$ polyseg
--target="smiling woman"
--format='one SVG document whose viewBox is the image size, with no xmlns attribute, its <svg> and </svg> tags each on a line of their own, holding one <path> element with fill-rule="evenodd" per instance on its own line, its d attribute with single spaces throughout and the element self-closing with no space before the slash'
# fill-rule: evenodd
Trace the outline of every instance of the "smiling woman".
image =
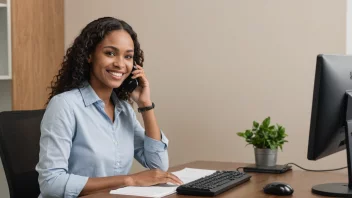
<svg viewBox="0 0 352 198">
<path fill-rule="evenodd" d="M 129 66 L 132 67 L 134 61 L 134 63 L 143 67 L 144 56 L 142 51 L 136 34 L 130 25 L 121 20 L 115 19 L 111 17 L 105 17 L 96 20 L 87 25 L 76 39 L 70 48 L 68 48 L 58 75 L 55 76 L 56 80 L 53 81 L 51 86 L 52 90 L 49 100 L 56 95 L 82 86 L 85 81 L 89 81 L 91 76 L 92 68 L 90 68 L 96 64 L 93 59 L 101 58 L 102 53 L 104 53 L 106 57 L 110 57 L 110 65 L 125 64 L 125 67 Z M 126 91 L 124 86 L 118 87 L 114 87 L 114 92 L 117 94 L 118 98 L 124 100 L 129 99 L 129 93 Z M 96 61 L 101 61 L 100 59 Z"/>
<path fill-rule="evenodd" d="M 131 72 L 133 64 L 134 46 L 133 41 L 131 37 L 126 31 L 121 30 L 117 30 L 108 34 L 105 38 L 101 43 L 97 45 L 96 50 L 92 54 L 88 60 L 89 63 L 92 64 L 92 68 L 90 82 L 92 87 L 105 87 L 109 89 L 118 88 L 126 77 Z"/>
<path fill-rule="evenodd" d="M 182 183 L 175 175 L 165 172 L 168 168 L 168 154 L 167 149 L 168 141 L 163 132 L 159 129 L 153 109 L 155 104 L 151 101 L 149 84 L 143 69 L 143 54 L 135 32 L 126 22 L 110 17 L 104 17 L 89 23 L 82 31 L 68 50 L 64 58 L 61 69 L 54 79 L 51 86 L 52 90 L 41 126 L 41 131 L 39 161 L 36 168 L 39 174 L 39 183 L 42 197 L 76 197 L 80 195 L 92 194 L 98 191 L 133 185 L 146 186 L 169 182 L 176 184 Z M 131 175 L 127 175 L 131 167 L 133 157 L 149 170 Z M 139 124 L 134 111 L 129 103 L 135 101 L 142 113 L 145 129 Z M 138 80 L 138 86 L 130 93 L 124 82 L 129 78 Z"/>
</svg>

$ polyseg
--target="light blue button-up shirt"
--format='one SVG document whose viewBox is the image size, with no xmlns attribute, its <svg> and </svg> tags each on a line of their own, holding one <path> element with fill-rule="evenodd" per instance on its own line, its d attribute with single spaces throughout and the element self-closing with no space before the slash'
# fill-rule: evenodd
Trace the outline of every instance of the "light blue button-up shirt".
<svg viewBox="0 0 352 198">
<path fill-rule="evenodd" d="M 55 96 L 50 100 L 41 123 L 41 131 L 39 160 L 36 169 L 39 174 L 39 182 L 41 193 L 40 197 L 77 197 L 80 193 L 85 185 L 89 177 L 102 177 L 128 174 L 133 161 L 133 157 L 145 167 L 150 169 L 157 168 L 161 169 L 165 171 L 168 169 L 168 155 L 167 150 L 168 140 L 161 131 L 161 142 L 145 136 L 145 131 L 136 118 L 133 108 L 125 101 L 119 100 L 113 91 L 112 100 L 115 106 L 114 113 L 114 122 L 108 117 L 104 110 L 104 103 L 96 94 L 90 85 L 86 82 L 84 87 L 65 92 Z"/>
</svg>

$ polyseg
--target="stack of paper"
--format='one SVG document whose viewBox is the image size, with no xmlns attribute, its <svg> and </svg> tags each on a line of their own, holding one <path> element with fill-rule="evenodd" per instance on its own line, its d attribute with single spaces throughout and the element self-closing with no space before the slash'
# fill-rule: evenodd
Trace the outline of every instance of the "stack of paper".
<svg viewBox="0 0 352 198">
<path fill-rule="evenodd" d="M 163 197 L 172 194 L 176 192 L 177 185 L 169 184 L 170 183 L 166 184 L 160 185 L 145 187 L 125 187 L 110 191 L 110 194 L 131 195 L 133 196 L 152 197 Z M 186 184 L 199 178 L 204 177 L 213 173 L 217 171 L 213 170 L 197 169 L 189 168 L 185 168 L 185 169 L 178 171 L 172 173 L 175 175 Z"/>
</svg>

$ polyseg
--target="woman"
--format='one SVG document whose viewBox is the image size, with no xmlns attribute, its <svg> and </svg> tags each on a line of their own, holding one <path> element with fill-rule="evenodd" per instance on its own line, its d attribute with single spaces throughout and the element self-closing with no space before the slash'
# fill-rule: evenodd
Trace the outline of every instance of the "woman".
<svg viewBox="0 0 352 198">
<path fill-rule="evenodd" d="M 164 172 L 168 169 L 167 139 L 159 128 L 153 111 L 154 105 L 150 98 L 150 87 L 142 66 L 144 59 L 136 34 L 126 22 L 110 17 L 103 17 L 88 24 L 74 41 L 73 45 L 68 49 L 63 61 L 62 66 L 52 83 L 52 90 L 47 108 L 41 124 L 40 157 L 36 169 L 39 174 L 39 182 L 42 197 L 75 197 L 94 193 L 98 191 L 118 188 L 124 186 L 146 186 L 169 182 L 176 184 L 183 184 L 173 173 Z M 149 170 L 127 176 L 132 164 L 133 157 Z M 129 75 L 138 80 L 138 86 L 131 94 L 127 90 L 126 84 L 123 83 Z M 145 129 L 141 127 L 130 104 L 133 100 L 137 104 L 142 115 Z"/>
</svg>

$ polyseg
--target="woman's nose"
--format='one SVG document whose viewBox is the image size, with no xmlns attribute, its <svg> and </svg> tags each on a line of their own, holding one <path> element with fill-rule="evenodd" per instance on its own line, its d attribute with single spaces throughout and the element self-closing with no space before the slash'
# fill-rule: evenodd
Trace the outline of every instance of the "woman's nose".
<svg viewBox="0 0 352 198">
<path fill-rule="evenodd" d="M 115 60 L 113 64 L 115 67 L 126 67 L 126 63 L 122 60 L 118 58 L 116 59 Z"/>
</svg>

